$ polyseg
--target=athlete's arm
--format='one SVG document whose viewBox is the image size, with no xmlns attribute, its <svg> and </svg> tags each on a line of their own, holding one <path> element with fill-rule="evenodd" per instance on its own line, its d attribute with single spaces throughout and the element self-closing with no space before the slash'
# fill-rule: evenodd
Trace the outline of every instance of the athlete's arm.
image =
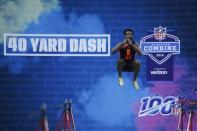
<svg viewBox="0 0 197 131">
<path fill-rule="evenodd" d="M 134 45 L 133 42 L 129 39 L 128 38 L 128 42 L 138 54 L 142 54 L 142 52 L 140 48 L 139 49 L 139 44 L 136 42 Z"/>
<path fill-rule="evenodd" d="M 111 51 L 112 53 L 113 54 L 114 54 L 119 51 L 120 48 L 122 44 L 122 42 L 118 43 L 114 48 L 113 47 Z"/>
<path fill-rule="evenodd" d="M 141 55 L 143 54 L 139 46 L 139 43 L 135 42 L 137 43 L 132 45 L 136 46 L 133 48 L 136 48 L 136 52 Z"/>
</svg>

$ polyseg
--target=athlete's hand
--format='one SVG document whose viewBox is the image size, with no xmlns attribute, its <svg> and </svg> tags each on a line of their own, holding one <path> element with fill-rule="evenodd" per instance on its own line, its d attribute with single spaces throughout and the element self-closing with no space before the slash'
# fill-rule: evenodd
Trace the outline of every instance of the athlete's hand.
<svg viewBox="0 0 197 131">
<path fill-rule="evenodd" d="M 123 42 L 123 44 L 128 43 L 126 42 L 128 41 L 126 37 Z"/>
<path fill-rule="evenodd" d="M 127 42 L 130 44 L 132 44 L 134 43 L 130 40 L 132 39 L 127 38 Z"/>
</svg>

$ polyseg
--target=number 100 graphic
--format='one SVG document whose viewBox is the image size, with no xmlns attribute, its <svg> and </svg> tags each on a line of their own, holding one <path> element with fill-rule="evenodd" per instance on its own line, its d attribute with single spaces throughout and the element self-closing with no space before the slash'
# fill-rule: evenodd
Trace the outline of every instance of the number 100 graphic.
<svg viewBox="0 0 197 131">
<path fill-rule="evenodd" d="M 160 113 L 162 115 L 170 115 L 172 112 L 171 108 L 174 103 L 175 105 L 175 102 L 177 98 L 173 96 L 169 96 L 163 99 L 163 98 L 159 96 L 154 96 L 156 97 L 144 97 L 141 99 L 141 103 L 142 103 L 138 117 L 149 116 L 147 115 L 152 116 L 156 115 Z"/>
</svg>

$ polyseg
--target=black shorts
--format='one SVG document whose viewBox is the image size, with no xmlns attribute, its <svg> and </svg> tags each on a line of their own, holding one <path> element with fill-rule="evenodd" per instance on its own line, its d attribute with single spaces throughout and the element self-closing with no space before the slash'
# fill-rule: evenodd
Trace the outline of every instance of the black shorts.
<svg viewBox="0 0 197 131">
<path fill-rule="evenodd" d="M 134 60 L 128 61 L 126 61 L 122 59 L 123 63 L 122 62 L 123 66 L 123 71 L 128 72 L 133 72 L 134 70 L 132 62 Z"/>
</svg>

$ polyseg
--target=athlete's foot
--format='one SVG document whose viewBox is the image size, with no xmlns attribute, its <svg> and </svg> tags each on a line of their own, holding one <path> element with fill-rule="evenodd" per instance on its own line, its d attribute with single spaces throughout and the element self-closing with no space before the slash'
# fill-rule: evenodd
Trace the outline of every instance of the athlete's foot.
<svg viewBox="0 0 197 131">
<path fill-rule="evenodd" d="M 121 87 L 124 85 L 124 81 L 122 77 L 119 77 L 118 82 Z"/>
<path fill-rule="evenodd" d="M 133 85 L 136 90 L 139 90 L 140 88 L 138 83 L 136 79 L 135 81 L 132 82 Z"/>
</svg>

